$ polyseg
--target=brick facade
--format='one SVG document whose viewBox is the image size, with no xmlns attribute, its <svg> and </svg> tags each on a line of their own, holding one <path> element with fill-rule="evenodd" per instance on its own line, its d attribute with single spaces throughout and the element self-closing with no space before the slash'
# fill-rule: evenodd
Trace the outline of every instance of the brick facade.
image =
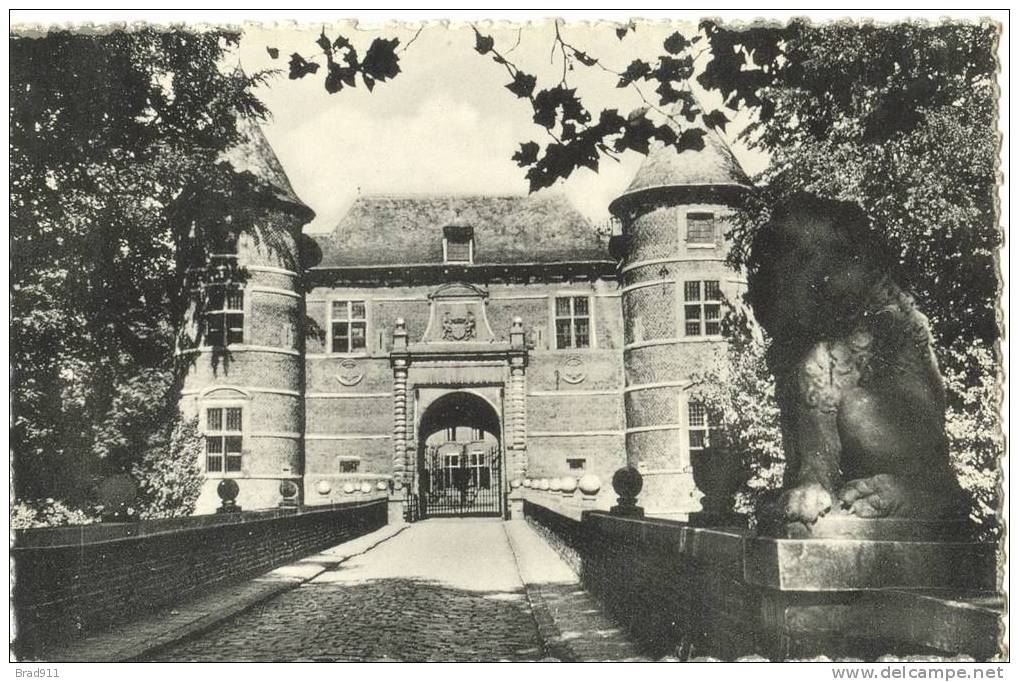
<svg viewBox="0 0 1019 682">
<path fill-rule="evenodd" d="M 197 592 L 257 575 L 307 555 L 380 528 L 388 521 L 385 498 L 306 511 L 278 510 L 116 524 L 17 531 L 12 551 L 13 603 L 16 608 L 19 654 L 25 656 L 38 644 L 80 634 L 176 603 Z"/>
<path fill-rule="evenodd" d="M 645 482 L 642 503 L 651 514 L 681 517 L 700 509 L 700 495 L 693 481 L 690 453 L 688 391 L 696 375 L 706 369 L 713 354 L 724 346 L 717 329 L 707 328 L 705 303 L 724 313 L 719 305 L 705 302 L 707 282 L 716 283 L 725 300 L 737 301 L 745 281 L 723 263 L 729 247 L 725 240 L 731 208 L 723 203 L 691 200 L 679 194 L 647 200 L 641 198 L 617 208 L 622 222 L 622 238 L 626 246 L 621 263 L 621 304 L 625 326 L 623 360 L 626 383 L 624 401 L 628 463 L 642 471 Z M 695 216 L 711 216 L 713 227 L 711 242 L 691 233 L 690 220 Z M 689 333 L 686 308 L 691 304 L 698 314 L 696 333 Z M 698 296 L 689 296 L 689 287 L 696 287 Z"/>
<path fill-rule="evenodd" d="M 313 505 L 350 501 L 365 490 L 414 491 L 423 450 L 424 393 L 482 393 L 499 418 L 496 437 L 504 454 L 500 482 L 505 494 L 529 479 L 599 477 L 607 505 L 612 502 L 608 484 L 614 471 L 628 463 L 641 469 L 646 480 L 643 501 L 649 512 L 682 518 L 701 507 L 690 468 L 691 427 L 687 388 L 721 344 L 717 326 L 722 298 L 736 299 L 743 279 L 725 267 L 727 215 L 744 182 L 716 146 L 708 145 L 705 157 L 661 149 L 650 156 L 630 189 L 610 206 L 622 226 L 622 249 L 612 255 L 589 223 L 564 201 L 551 197 L 359 198 L 333 233 L 315 236 L 319 258 L 299 257 L 301 213 L 276 210 L 241 241 L 236 262 L 248 271 L 244 289 L 244 343 L 229 345 L 225 358 L 213 348 L 196 349 L 181 403 L 186 413 L 200 415 L 205 432 L 210 407 L 241 407 L 243 451 L 239 470 L 211 472 L 197 511 L 206 513 L 218 505 L 214 486 L 223 475 L 241 479 L 239 503 L 248 509 L 278 506 L 281 480 L 299 482 L 301 502 Z M 557 299 L 579 299 L 584 319 L 583 342 L 557 343 L 557 318 Z M 449 317 L 471 310 L 471 332 L 462 338 L 445 335 Z M 457 252 L 471 262 L 448 263 L 450 237 L 471 241 Z M 670 185 L 664 173 L 680 162 L 679 178 Z M 717 178 L 719 168 L 736 174 L 733 183 Z M 697 182 L 702 165 L 712 182 Z M 690 333 L 691 315 L 696 314 L 697 334 Z"/>
<path fill-rule="evenodd" d="M 530 491 L 523 508 L 528 521 L 578 573 L 585 588 L 595 596 L 613 620 L 627 628 L 642 650 L 656 657 L 737 659 L 746 656 L 763 656 L 771 660 L 810 659 L 820 656 L 873 660 L 883 655 L 970 656 L 983 661 L 999 655 L 1002 604 L 988 595 L 996 581 L 994 546 L 975 543 L 921 542 L 879 542 L 841 538 L 797 540 L 754 537 L 745 530 L 698 528 L 674 520 L 625 518 L 598 511 L 581 512 L 545 493 Z"/>
</svg>

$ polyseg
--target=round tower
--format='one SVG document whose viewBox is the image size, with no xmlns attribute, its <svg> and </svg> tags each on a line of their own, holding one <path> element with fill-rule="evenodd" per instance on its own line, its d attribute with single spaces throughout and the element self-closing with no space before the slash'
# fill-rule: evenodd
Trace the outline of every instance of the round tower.
<svg viewBox="0 0 1019 682">
<path fill-rule="evenodd" d="M 712 354 L 721 342 L 720 321 L 724 312 L 723 298 L 733 300 L 744 279 L 724 265 L 728 249 L 725 237 L 732 208 L 751 183 L 724 142 L 712 131 L 705 132 L 703 150 L 678 153 L 673 147 L 653 147 L 627 190 L 610 204 L 610 212 L 621 221 L 622 235 L 613 250 L 619 259 L 624 327 L 624 399 L 628 464 L 641 470 L 645 483 L 640 502 L 648 512 L 681 518 L 700 509 L 700 494 L 693 481 L 693 464 L 709 446 L 712 424 L 702 405 L 688 397 L 691 377 L 706 368 Z"/>
<path fill-rule="evenodd" d="M 257 124 L 243 118 L 237 122 L 241 140 L 222 156 L 238 172 L 255 181 L 255 191 L 239 191 L 223 198 L 227 235 L 205 254 L 189 279 L 191 299 L 186 336 L 194 341 L 179 352 L 188 365 L 181 396 L 181 411 L 187 416 L 197 416 L 203 439 L 202 467 L 206 477 L 195 513 L 210 513 L 221 505 L 216 486 L 224 479 L 234 479 L 240 488 L 236 503 L 243 509 L 260 509 L 299 502 L 304 460 L 303 358 L 305 306 L 302 283 L 301 229 L 315 214 L 296 196 L 276 156 Z"/>
</svg>

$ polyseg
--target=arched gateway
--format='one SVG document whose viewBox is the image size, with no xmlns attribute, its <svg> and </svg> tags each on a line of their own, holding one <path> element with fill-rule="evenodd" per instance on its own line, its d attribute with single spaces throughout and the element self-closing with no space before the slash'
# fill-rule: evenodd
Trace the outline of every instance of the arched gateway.
<svg viewBox="0 0 1019 682">
<path fill-rule="evenodd" d="M 456 390 L 435 399 L 421 415 L 418 438 L 417 483 L 420 512 L 423 517 L 456 516 L 500 516 L 503 512 L 503 495 L 501 433 L 498 413 L 486 399 L 474 393 Z"/>
</svg>

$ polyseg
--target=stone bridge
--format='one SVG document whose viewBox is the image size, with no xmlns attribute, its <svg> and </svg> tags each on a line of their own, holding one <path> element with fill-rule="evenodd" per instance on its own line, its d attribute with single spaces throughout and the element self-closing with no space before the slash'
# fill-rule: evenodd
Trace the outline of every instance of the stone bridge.
<svg viewBox="0 0 1019 682">
<path fill-rule="evenodd" d="M 930 528 L 914 528 L 905 540 L 901 528 L 829 518 L 810 538 L 760 536 L 738 528 L 708 527 L 588 508 L 580 497 L 556 490 L 522 490 L 523 519 L 432 519 L 407 524 L 382 492 L 355 503 L 316 508 L 251 511 L 155 521 L 19 531 L 12 552 L 15 565 L 16 656 L 23 660 L 65 661 L 110 660 L 263 661 L 290 660 L 520 661 L 531 660 L 661 660 L 842 657 L 870 660 L 886 655 L 968 656 L 982 661 L 999 655 L 1001 599 L 997 593 L 994 546 L 947 540 Z"/>
</svg>

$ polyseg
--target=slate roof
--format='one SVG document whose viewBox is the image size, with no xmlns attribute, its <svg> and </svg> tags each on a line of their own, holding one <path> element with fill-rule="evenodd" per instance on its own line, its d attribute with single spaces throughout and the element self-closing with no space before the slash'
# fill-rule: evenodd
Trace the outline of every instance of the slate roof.
<svg viewBox="0 0 1019 682">
<path fill-rule="evenodd" d="M 238 116 L 236 127 L 241 139 L 222 154 L 222 158 L 230 163 L 237 172 L 249 172 L 270 189 L 277 200 L 291 207 L 304 217 L 305 221 L 309 221 L 314 217 L 314 213 L 296 194 L 279 160 L 258 123 L 248 117 Z"/>
<path fill-rule="evenodd" d="M 475 265 L 602 261 L 611 260 L 605 243 L 588 220 L 563 196 L 550 193 L 525 196 L 454 196 L 424 195 L 359 197 L 331 233 L 313 235 L 324 253 L 318 269 L 365 266 L 443 264 L 443 229 L 452 225 L 473 227 Z"/>
<path fill-rule="evenodd" d="M 655 143 L 646 157 L 628 188 L 612 204 L 613 213 L 620 204 L 671 189 L 688 188 L 750 188 L 753 184 L 731 151 L 715 131 L 708 130 L 703 138 L 705 144 L 702 150 L 686 150 L 679 153 L 672 147 L 666 147 L 661 143 Z"/>
</svg>

